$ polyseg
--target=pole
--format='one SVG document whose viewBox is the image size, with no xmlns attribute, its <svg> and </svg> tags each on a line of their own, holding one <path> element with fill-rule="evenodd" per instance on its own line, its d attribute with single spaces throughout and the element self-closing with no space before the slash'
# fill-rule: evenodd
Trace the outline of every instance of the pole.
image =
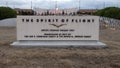
<svg viewBox="0 0 120 68">
<path fill-rule="evenodd" d="M 6 2 L 6 7 L 8 7 L 8 2 Z"/>
<path fill-rule="evenodd" d="M 13 4 L 13 8 L 15 9 L 15 4 Z"/>
<path fill-rule="evenodd" d="M 57 8 L 58 10 L 57 5 L 57 0 L 55 2 L 55 15 L 57 12 Z"/>
<path fill-rule="evenodd" d="M 106 7 L 106 3 L 104 1 L 104 9 Z"/>
<path fill-rule="evenodd" d="M 33 8 L 32 5 L 32 0 L 31 3 L 31 10 Z"/>
<path fill-rule="evenodd" d="M 79 11 L 80 9 L 80 0 L 79 1 Z"/>
</svg>

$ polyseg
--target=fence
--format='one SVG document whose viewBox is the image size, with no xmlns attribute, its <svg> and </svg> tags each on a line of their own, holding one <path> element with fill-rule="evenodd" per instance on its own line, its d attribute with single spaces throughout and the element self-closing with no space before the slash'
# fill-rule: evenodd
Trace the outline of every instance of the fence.
<svg viewBox="0 0 120 68">
<path fill-rule="evenodd" d="M 104 17 L 100 17 L 99 22 L 100 20 L 100 29 L 109 29 L 116 30 L 120 30 L 120 20 L 115 19 L 111 18 Z"/>
</svg>

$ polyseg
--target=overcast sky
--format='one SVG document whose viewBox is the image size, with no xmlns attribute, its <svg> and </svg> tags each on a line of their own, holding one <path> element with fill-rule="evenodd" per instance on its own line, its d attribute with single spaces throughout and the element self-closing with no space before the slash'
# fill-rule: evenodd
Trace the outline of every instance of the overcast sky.
<svg viewBox="0 0 120 68">
<path fill-rule="evenodd" d="M 0 0 L 0 6 L 8 6 L 14 8 L 26 8 L 30 9 L 31 7 L 31 1 L 32 1 L 32 5 L 34 9 L 35 7 L 38 8 L 42 8 L 51 9 L 55 8 L 55 4 L 56 2 L 54 1 L 57 1 L 58 7 L 59 8 L 63 9 L 66 8 L 79 8 L 79 0 L 4 0 Z M 98 8 L 99 9 L 104 7 L 113 6 L 120 7 L 120 0 L 80 0 L 80 8 L 83 9 L 94 9 Z"/>
</svg>

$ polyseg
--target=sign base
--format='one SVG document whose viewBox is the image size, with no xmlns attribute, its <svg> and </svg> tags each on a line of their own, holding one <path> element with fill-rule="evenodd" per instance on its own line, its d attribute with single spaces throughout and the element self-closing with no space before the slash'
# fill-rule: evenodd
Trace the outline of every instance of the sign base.
<svg viewBox="0 0 120 68">
<path fill-rule="evenodd" d="M 26 46 L 24 47 L 29 46 L 27 47 L 34 46 L 47 47 L 82 47 L 80 46 L 87 47 L 85 46 L 90 47 L 106 47 L 106 44 L 96 41 L 67 41 L 63 40 L 65 41 L 17 41 L 11 44 L 11 46 L 21 46 L 19 47 L 23 46 L 22 47 Z"/>
</svg>

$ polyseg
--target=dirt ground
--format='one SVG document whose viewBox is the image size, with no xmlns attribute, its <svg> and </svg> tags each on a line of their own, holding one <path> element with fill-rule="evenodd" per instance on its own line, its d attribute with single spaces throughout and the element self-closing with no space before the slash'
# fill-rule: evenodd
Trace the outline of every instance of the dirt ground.
<svg viewBox="0 0 120 68">
<path fill-rule="evenodd" d="M 108 29 L 102 30 L 100 32 L 100 40 L 108 45 L 108 47 L 104 48 L 75 48 L 71 47 L 67 48 L 44 48 L 36 47 L 30 48 L 13 47 L 9 45 L 11 43 L 16 40 L 16 29 L 13 27 L 0 27 L 0 68 L 120 68 L 120 30 L 112 30 Z"/>
</svg>

